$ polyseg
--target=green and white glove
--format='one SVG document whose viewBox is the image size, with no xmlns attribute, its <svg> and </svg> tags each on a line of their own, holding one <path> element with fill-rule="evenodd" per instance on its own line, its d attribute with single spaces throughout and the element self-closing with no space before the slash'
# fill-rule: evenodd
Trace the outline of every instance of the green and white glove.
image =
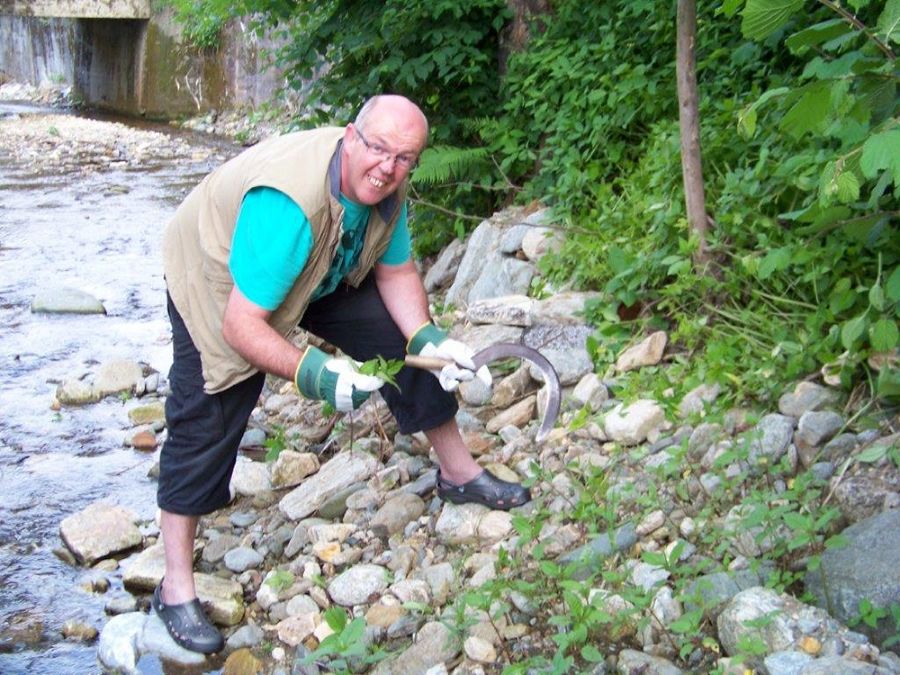
<svg viewBox="0 0 900 675">
<path fill-rule="evenodd" d="M 407 350 L 409 354 L 446 360 L 451 362 L 442 368 L 429 371 L 437 377 L 442 388 L 449 392 L 456 390 L 461 382 L 470 380 L 476 377 L 489 388 L 492 383 L 492 377 L 486 365 L 476 370 L 473 360 L 474 352 L 468 345 L 448 337 L 447 333 L 430 323 L 426 323 L 415 332 L 408 342 Z"/>
<path fill-rule="evenodd" d="M 377 377 L 358 373 L 359 363 L 349 359 L 335 358 L 310 345 L 299 363 L 294 379 L 297 389 L 304 397 L 328 401 L 337 411 L 346 412 L 357 409 L 368 399 L 371 393 L 384 385 L 384 381 Z"/>
</svg>

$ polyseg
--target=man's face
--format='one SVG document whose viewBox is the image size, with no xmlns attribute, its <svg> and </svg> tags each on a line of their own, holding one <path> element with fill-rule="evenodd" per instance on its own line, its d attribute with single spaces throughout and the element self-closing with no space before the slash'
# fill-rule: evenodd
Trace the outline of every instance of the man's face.
<svg viewBox="0 0 900 675">
<path fill-rule="evenodd" d="M 349 123 L 345 132 L 343 147 L 341 191 L 353 201 L 366 205 L 376 204 L 395 191 L 410 172 L 425 144 L 427 131 L 421 113 L 410 103 L 389 104 L 382 102 L 369 114 L 364 130 Z"/>
</svg>

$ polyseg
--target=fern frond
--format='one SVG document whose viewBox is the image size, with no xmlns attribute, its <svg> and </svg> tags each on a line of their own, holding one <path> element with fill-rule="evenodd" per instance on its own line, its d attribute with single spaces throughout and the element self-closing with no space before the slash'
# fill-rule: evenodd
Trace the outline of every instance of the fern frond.
<svg viewBox="0 0 900 675">
<path fill-rule="evenodd" d="M 472 177 L 479 171 L 489 167 L 487 148 L 477 147 L 434 146 L 425 150 L 421 156 L 417 167 L 411 177 L 411 181 L 416 184 L 434 184 L 443 183 L 453 179 Z"/>
</svg>

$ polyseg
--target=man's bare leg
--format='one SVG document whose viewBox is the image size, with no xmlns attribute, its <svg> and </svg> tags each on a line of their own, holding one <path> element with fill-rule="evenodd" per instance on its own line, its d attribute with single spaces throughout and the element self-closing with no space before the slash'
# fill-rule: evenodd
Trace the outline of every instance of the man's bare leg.
<svg viewBox="0 0 900 675">
<path fill-rule="evenodd" d="M 176 514 L 162 510 L 160 527 L 164 546 L 166 571 L 162 592 L 162 600 L 168 604 L 180 604 L 191 601 L 196 595 L 193 574 L 193 549 L 199 517 Z"/>
<path fill-rule="evenodd" d="M 439 426 L 424 432 L 426 436 L 433 446 L 438 457 L 443 478 L 455 484 L 460 485 L 472 480 L 484 470 L 475 461 L 464 442 L 455 419 L 451 419 Z"/>
</svg>

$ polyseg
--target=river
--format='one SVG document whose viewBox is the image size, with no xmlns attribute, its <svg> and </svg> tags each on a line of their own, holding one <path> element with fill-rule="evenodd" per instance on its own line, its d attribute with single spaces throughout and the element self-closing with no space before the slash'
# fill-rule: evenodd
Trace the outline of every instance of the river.
<svg viewBox="0 0 900 675">
<path fill-rule="evenodd" d="M 109 593 L 90 593 L 78 585 L 88 570 L 64 562 L 54 551 L 63 547 L 58 530 L 62 519 L 101 499 L 130 508 L 145 522 L 155 517 L 155 481 L 147 476 L 158 455 L 123 447 L 129 406 L 139 403 L 112 397 L 94 405 L 56 410 L 51 407 L 57 383 L 94 371 L 103 362 L 115 359 L 135 360 L 166 376 L 171 359 L 160 251 L 161 231 L 180 199 L 211 168 L 236 149 L 230 144 L 203 136 L 188 136 L 166 126 L 139 125 L 198 148 L 197 158 L 175 162 L 150 158 L 137 166 L 120 166 L 92 172 L 54 171 L 17 160 L 0 148 L 0 493 L 0 673 L 46 673 L 75 674 L 100 672 L 95 642 L 67 641 L 60 634 L 65 620 L 75 618 L 100 630 L 108 618 L 103 609 L 109 595 L 122 589 L 120 571 L 106 572 L 112 583 Z M 103 301 L 108 315 L 56 315 L 31 313 L 33 297 L 49 286 L 75 287 Z M 0 103 L 0 117 L 12 113 L 53 114 L 26 106 Z M 144 658 L 139 666 L 142 672 L 163 672 L 158 660 Z"/>
</svg>

